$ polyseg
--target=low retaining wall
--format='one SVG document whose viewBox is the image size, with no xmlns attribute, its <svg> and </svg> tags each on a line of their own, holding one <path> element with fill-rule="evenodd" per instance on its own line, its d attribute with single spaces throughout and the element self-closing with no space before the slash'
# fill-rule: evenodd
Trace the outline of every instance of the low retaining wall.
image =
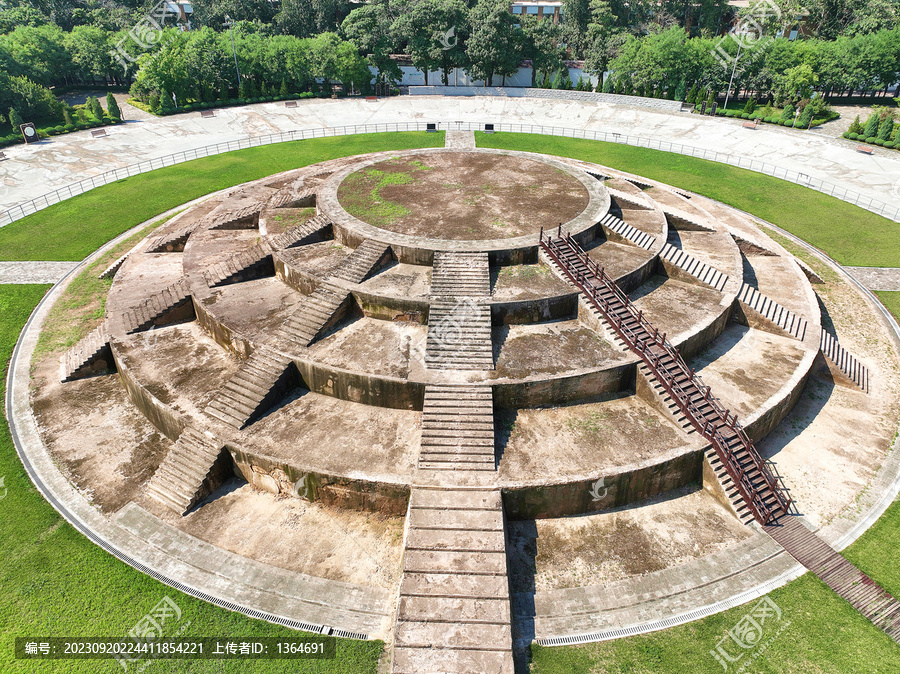
<svg viewBox="0 0 900 674">
<path fill-rule="evenodd" d="M 520 97 L 566 100 L 636 106 L 670 112 L 681 112 L 682 102 L 676 101 L 614 94 L 535 88 L 499 87 L 445 86 L 409 86 L 409 95 L 472 96 Z"/>
</svg>

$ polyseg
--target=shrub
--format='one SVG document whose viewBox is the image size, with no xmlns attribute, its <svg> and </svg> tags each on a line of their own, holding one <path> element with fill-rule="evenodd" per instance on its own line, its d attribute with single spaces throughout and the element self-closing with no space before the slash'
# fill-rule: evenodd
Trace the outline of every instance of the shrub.
<svg viewBox="0 0 900 674">
<path fill-rule="evenodd" d="M 24 121 L 18 112 L 15 108 L 10 108 L 8 119 L 13 131 L 18 133 L 20 125 L 24 124 Z"/>
<path fill-rule="evenodd" d="M 848 131 L 853 134 L 857 134 L 857 136 L 863 132 L 864 128 L 860 121 L 859 115 L 857 115 L 855 119 L 851 124 Z"/>
<path fill-rule="evenodd" d="M 882 146 L 884 145 L 885 141 L 881 139 L 876 137 L 873 141 L 874 144 L 878 146 Z"/>
<path fill-rule="evenodd" d="M 742 111 L 748 115 L 750 115 L 755 111 L 756 107 L 756 99 L 752 96 L 746 103 Z"/>
<path fill-rule="evenodd" d="M 875 137 L 877 134 L 880 120 L 878 114 L 872 113 L 866 123 L 864 130 L 864 134 L 866 138 Z"/>
<path fill-rule="evenodd" d="M 870 144 L 874 144 L 877 139 L 876 137 L 872 136 L 868 136 L 865 138 L 865 142 Z"/>
<path fill-rule="evenodd" d="M 846 137 L 852 140 L 858 140 L 860 136 L 856 133 L 852 133 L 848 132 L 846 135 Z"/>
<path fill-rule="evenodd" d="M 111 92 L 108 92 L 106 97 L 107 107 L 108 112 L 111 118 L 118 120 L 122 119 L 121 118 L 121 112 L 115 98 Z"/>
<path fill-rule="evenodd" d="M 884 141 L 884 147 L 887 148 L 895 148 L 896 145 L 894 141 Z"/>
</svg>

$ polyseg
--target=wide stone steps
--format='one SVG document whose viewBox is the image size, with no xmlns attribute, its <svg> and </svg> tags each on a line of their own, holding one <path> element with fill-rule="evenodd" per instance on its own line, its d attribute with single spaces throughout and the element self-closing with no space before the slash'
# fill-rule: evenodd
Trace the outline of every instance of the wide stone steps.
<svg viewBox="0 0 900 674">
<path fill-rule="evenodd" d="M 490 307 L 473 302 L 455 303 L 431 301 L 426 339 L 425 362 L 427 367 L 432 369 L 453 370 L 489 370 L 494 368 Z"/>
<path fill-rule="evenodd" d="M 304 347 L 309 346 L 333 320 L 350 293 L 337 287 L 323 282 L 304 300 L 299 309 L 290 316 L 278 330 L 278 334 Z"/>
<path fill-rule="evenodd" d="M 728 276 L 714 268 L 689 255 L 685 251 L 667 242 L 660 252 L 660 256 L 710 287 L 720 292 L 723 290 L 728 280 Z"/>
<path fill-rule="evenodd" d="M 60 377 L 61 382 L 73 381 L 103 371 L 115 369 L 109 342 L 109 336 L 104 322 L 83 338 L 66 352 L 60 359 L 61 370 Z"/>
<path fill-rule="evenodd" d="M 234 254 L 204 270 L 203 275 L 210 288 L 241 282 L 257 278 L 274 275 L 274 267 L 271 257 L 272 249 L 267 241 L 262 242 L 247 249 Z"/>
<path fill-rule="evenodd" d="M 325 230 L 332 227 L 332 223 L 328 218 L 321 216 L 315 216 L 304 223 L 291 228 L 284 232 L 275 236 L 269 237 L 268 242 L 273 250 L 283 250 L 291 247 L 313 242 L 315 240 L 322 240 L 326 238 L 325 234 Z"/>
<path fill-rule="evenodd" d="M 371 240 L 364 240 L 344 262 L 333 272 L 332 277 L 341 279 L 353 283 L 362 283 L 369 275 L 383 264 L 391 249 L 389 245 Z"/>
<path fill-rule="evenodd" d="M 710 447 L 705 452 L 706 458 L 717 478 L 732 508 L 742 523 L 746 525 L 750 524 L 754 519 L 753 515 L 714 449 Z"/>
<path fill-rule="evenodd" d="M 603 217 L 600 224 L 605 228 L 632 243 L 640 247 L 648 250 L 652 248 L 655 242 L 655 238 L 649 234 L 641 231 L 628 224 L 621 219 L 611 214 L 608 214 Z"/>
<path fill-rule="evenodd" d="M 459 471 L 495 471 L 493 404 L 491 387 L 459 385 L 426 385 L 422 417 L 422 434 L 418 468 L 426 470 Z"/>
<path fill-rule="evenodd" d="M 612 197 L 618 202 L 625 202 L 636 208 L 644 210 L 652 210 L 653 208 L 651 204 L 646 200 L 642 198 L 625 191 L 614 188 L 606 184 L 606 188 Z"/>
<path fill-rule="evenodd" d="M 842 347 L 836 338 L 829 333 L 823 330 L 821 335 L 820 348 L 823 355 L 827 358 L 864 392 L 869 393 L 869 371 L 859 360 Z"/>
<path fill-rule="evenodd" d="M 489 260 L 488 253 L 472 253 L 436 252 L 434 255 L 430 293 L 432 297 L 487 297 L 491 295 Z"/>
<path fill-rule="evenodd" d="M 794 337 L 803 341 L 807 327 L 807 320 L 790 311 L 770 298 L 762 294 L 754 286 L 744 283 L 738 295 L 739 301 Z"/>
<path fill-rule="evenodd" d="M 289 370 L 293 367 L 289 359 L 269 353 L 264 349 L 257 349 L 228 381 L 218 390 L 205 411 L 212 416 L 239 430 L 260 416 L 284 395 L 288 387 L 287 382 Z"/>
<path fill-rule="evenodd" d="M 499 490 L 448 488 L 416 488 L 411 491 L 405 551 L 391 670 L 396 674 L 429 672 L 466 673 L 484 672 L 513 673 L 511 622 L 502 502 Z"/>
<path fill-rule="evenodd" d="M 127 333 L 133 333 L 149 329 L 155 325 L 161 325 L 160 320 L 172 312 L 185 306 L 192 301 L 187 281 L 183 278 L 160 291 L 149 296 L 137 306 L 125 312 L 123 319 Z"/>
<path fill-rule="evenodd" d="M 800 563 L 815 574 L 833 590 L 873 623 L 889 635 L 895 642 L 900 643 L 900 602 L 810 530 L 795 516 L 788 515 L 780 518 L 776 524 L 764 526 L 763 529 Z"/>
<path fill-rule="evenodd" d="M 153 498 L 180 515 L 184 514 L 204 496 L 203 484 L 218 456 L 221 448 L 212 439 L 193 427 L 187 427 L 172 447 L 147 486 L 147 495 Z"/>
<path fill-rule="evenodd" d="M 306 192 L 298 194 L 290 190 L 285 190 L 278 193 L 267 201 L 266 207 L 274 209 L 287 208 L 302 208 L 314 205 L 316 196 L 314 192 Z"/>
</svg>

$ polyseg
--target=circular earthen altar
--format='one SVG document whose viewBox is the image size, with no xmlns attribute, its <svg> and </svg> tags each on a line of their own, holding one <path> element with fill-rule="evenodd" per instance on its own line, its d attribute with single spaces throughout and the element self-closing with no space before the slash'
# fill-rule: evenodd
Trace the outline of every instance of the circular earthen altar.
<svg viewBox="0 0 900 674">
<path fill-rule="evenodd" d="M 411 559 L 426 565 L 408 524 L 424 510 L 436 518 L 464 507 L 456 501 L 422 506 L 420 495 L 493 493 L 509 547 L 490 551 L 508 571 L 515 636 L 521 641 L 615 627 L 630 620 L 626 608 L 660 620 L 684 610 L 683 587 L 696 589 L 696 605 L 707 606 L 785 572 L 785 565 L 724 491 L 709 460 L 709 445 L 656 389 L 640 361 L 538 246 L 541 227 L 569 233 L 681 353 L 777 468 L 809 520 L 824 526 L 851 508 L 887 455 L 897 418 L 898 367 L 873 310 L 848 281 L 813 258 L 800 265 L 784 239 L 746 214 L 714 201 L 608 167 L 564 158 L 516 152 L 440 150 L 383 153 L 338 159 L 268 177 L 218 193 L 182 211 L 127 250 L 114 269 L 95 341 L 66 356 L 47 348 L 35 360 L 31 404 L 48 453 L 103 517 L 191 568 L 231 581 L 262 611 L 367 636 L 391 637 L 398 586 Z M 835 332 L 872 374 L 866 391 L 820 355 L 823 333 Z M 465 459 L 442 465 L 440 438 L 459 439 Z M 496 529 L 477 521 L 471 540 Z M 600 606 L 598 596 L 619 598 L 621 606 Z"/>
</svg>

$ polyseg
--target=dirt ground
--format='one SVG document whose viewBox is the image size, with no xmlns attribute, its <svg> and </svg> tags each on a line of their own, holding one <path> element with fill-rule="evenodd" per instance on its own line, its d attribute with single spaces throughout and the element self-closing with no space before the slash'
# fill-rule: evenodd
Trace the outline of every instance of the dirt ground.
<svg viewBox="0 0 900 674">
<path fill-rule="evenodd" d="M 751 531 L 742 525 L 719 503 L 698 485 L 691 485 L 620 509 L 587 516 L 510 522 L 509 558 L 512 592 L 543 591 L 603 584 L 664 569 L 713 553 L 748 537 Z"/>
<path fill-rule="evenodd" d="M 589 196 L 585 187 L 567 173 L 544 163 L 515 157 L 459 152 L 387 160 L 348 176 L 338 190 L 338 200 L 348 212 L 365 222 L 403 234 L 458 240 L 492 239 L 516 237 L 571 220 L 587 208 Z"/>
<path fill-rule="evenodd" d="M 602 471 L 612 473 L 619 467 L 648 461 L 662 454 L 669 455 L 696 441 L 686 434 L 637 396 L 627 394 L 608 400 L 549 408 L 522 409 L 513 411 L 505 410 L 498 414 L 497 424 L 509 438 L 502 450 L 500 470 L 509 480 L 522 480 L 554 476 L 580 475 L 590 472 Z"/>
<path fill-rule="evenodd" d="M 288 570 L 333 580 L 387 588 L 393 588 L 400 579 L 404 518 L 390 518 L 375 514 L 327 507 L 290 497 L 279 497 L 256 488 L 235 477 L 202 504 L 182 519 L 162 509 L 155 513 L 170 524 L 187 533 L 228 551 Z"/>
<path fill-rule="evenodd" d="M 32 403 L 36 421 L 43 440 L 57 464 L 70 481 L 98 508 L 106 514 L 112 513 L 137 497 L 143 484 L 153 475 L 172 443 L 155 428 L 129 401 L 117 375 L 100 376 L 62 384 L 58 381 L 59 365 L 56 355 L 52 355 L 35 366 L 32 384 Z"/>
</svg>

